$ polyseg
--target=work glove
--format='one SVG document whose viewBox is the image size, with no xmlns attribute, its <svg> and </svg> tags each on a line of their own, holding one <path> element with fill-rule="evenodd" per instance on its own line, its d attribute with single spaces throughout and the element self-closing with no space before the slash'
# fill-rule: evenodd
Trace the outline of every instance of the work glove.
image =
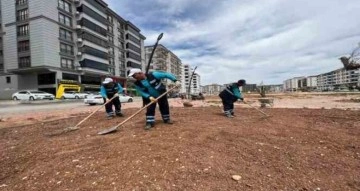
<svg viewBox="0 0 360 191">
<path fill-rule="evenodd" d="M 175 81 L 175 85 L 178 87 L 182 86 L 181 85 L 181 82 L 179 81 Z"/>
<path fill-rule="evenodd" d="M 157 100 L 155 98 L 151 96 L 150 98 L 149 96 L 150 101 L 153 102 Z"/>
<path fill-rule="evenodd" d="M 116 93 L 115 92 L 114 97 L 118 97 L 119 95 L 120 94 Z"/>
<path fill-rule="evenodd" d="M 109 100 L 109 98 L 105 98 L 106 102 L 110 101 Z"/>
<path fill-rule="evenodd" d="M 240 101 L 245 102 L 244 99 L 245 98 L 239 98 Z"/>
</svg>

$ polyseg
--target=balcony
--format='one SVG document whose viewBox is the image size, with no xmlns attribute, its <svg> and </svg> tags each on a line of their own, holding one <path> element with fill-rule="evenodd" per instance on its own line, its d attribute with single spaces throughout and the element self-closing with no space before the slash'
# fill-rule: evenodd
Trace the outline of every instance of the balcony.
<svg viewBox="0 0 360 191">
<path fill-rule="evenodd" d="M 127 67 L 136 68 L 141 68 L 141 65 L 130 61 L 127 62 Z"/>
</svg>

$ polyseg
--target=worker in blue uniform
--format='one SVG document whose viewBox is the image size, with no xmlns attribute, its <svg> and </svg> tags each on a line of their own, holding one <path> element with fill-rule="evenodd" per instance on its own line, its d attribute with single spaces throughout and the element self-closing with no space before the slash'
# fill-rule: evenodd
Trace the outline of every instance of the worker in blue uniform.
<svg viewBox="0 0 360 191">
<path fill-rule="evenodd" d="M 110 119 L 111 119 L 114 117 L 113 106 L 115 107 L 115 115 L 118 116 L 122 117 L 123 115 L 121 112 L 121 103 L 119 98 L 119 94 L 123 92 L 123 88 L 122 87 L 119 83 L 115 83 L 112 78 L 105 78 L 105 79 L 102 83 L 100 90 L 101 95 L 107 103 L 111 98 L 112 100 L 109 103 L 105 104 L 105 109 L 107 114 L 107 118 Z M 116 96 L 117 98 L 112 99 L 113 97 Z"/>
<path fill-rule="evenodd" d="M 236 83 L 233 83 L 229 85 L 226 86 L 224 90 L 220 92 L 219 97 L 221 98 L 223 105 L 224 113 L 226 117 L 233 118 L 234 116 L 234 102 L 236 102 L 238 100 L 244 101 L 244 99 L 240 90 L 239 87 L 246 85 L 246 82 L 243 78 Z"/>
<path fill-rule="evenodd" d="M 179 85 L 179 82 L 173 74 L 165 72 L 159 71 L 154 71 L 147 74 L 143 73 L 139 68 L 133 68 L 128 71 L 128 76 L 136 79 L 135 83 L 134 83 L 137 90 L 141 95 L 143 99 L 145 106 L 151 102 L 155 103 L 151 104 L 147 109 L 146 114 L 146 121 L 145 130 L 149 130 L 150 128 L 154 127 L 155 121 L 155 110 L 157 105 L 154 101 L 162 94 L 166 92 L 166 88 L 162 81 L 164 79 L 168 79 L 176 83 L 176 85 Z M 170 120 L 170 115 L 168 99 L 167 94 L 157 100 L 162 117 L 164 123 L 169 124 L 173 123 L 171 119 Z"/>
</svg>

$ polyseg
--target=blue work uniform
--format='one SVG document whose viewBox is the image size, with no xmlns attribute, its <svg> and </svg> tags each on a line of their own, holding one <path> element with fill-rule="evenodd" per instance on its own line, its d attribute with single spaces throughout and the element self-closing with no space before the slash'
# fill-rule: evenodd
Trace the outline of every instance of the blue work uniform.
<svg viewBox="0 0 360 191">
<path fill-rule="evenodd" d="M 141 95 L 143 99 L 145 105 L 151 102 L 149 98 L 152 97 L 156 98 L 160 96 L 162 94 L 166 92 L 166 88 L 165 86 L 161 81 L 161 80 L 166 79 L 173 80 L 171 81 L 175 82 L 178 80 L 176 78 L 173 74 L 165 72 L 158 71 L 154 71 L 146 75 L 147 77 L 146 79 L 139 81 L 135 81 L 135 86 L 137 90 Z M 158 100 L 159 107 L 162 117 L 162 118 L 165 123 L 169 121 L 170 121 L 170 117 L 169 106 L 168 102 L 167 95 L 165 95 Z M 154 103 L 147 108 L 146 117 L 146 123 L 152 125 L 153 127 L 155 120 L 155 115 L 156 103 Z"/>
<path fill-rule="evenodd" d="M 111 99 L 116 93 L 121 94 L 119 93 L 123 93 L 123 89 L 121 85 L 118 83 L 109 83 L 107 84 L 102 84 L 100 90 L 101 96 L 105 99 Z M 115 114 L 117 115 L 121 115 L 121 103 L 119 98 L 115 98 L 105 105 L 106 112 L 108 116 L 110 116 L 114 115 L 114 113 L 112 107 L 114 104 L 115 110 Z"/>
<path fill-rule="evenodd" d="M 223 106 L 224 111 L 225 115 L 234 115 L 234 101 L 235 103 L 238 99 L 242 99 L 243 97 L 237 83 L 232 83 L 234 84 L 227 85 L 223 91 L 221 91 L 219 95 L 222 100 Z"/>
</svg>

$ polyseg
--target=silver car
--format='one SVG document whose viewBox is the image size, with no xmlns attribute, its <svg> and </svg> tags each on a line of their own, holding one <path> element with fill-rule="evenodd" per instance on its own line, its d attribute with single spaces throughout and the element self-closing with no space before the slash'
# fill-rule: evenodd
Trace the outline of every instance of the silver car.
<svg viewBox="0 0 360 191">
<path fill-rule="evenodd" d="M 37 90 L 22 90 L 24 91 L 19 91 L 13 94 L 12 95 L 12 99 L 15 100 L 31 100 L 29 101 L 36 100 L 42 100 L 46 99 L 51 100 L 55 99 L 55 96 L 52 94 L 45 92 Z"/>
</svg>

